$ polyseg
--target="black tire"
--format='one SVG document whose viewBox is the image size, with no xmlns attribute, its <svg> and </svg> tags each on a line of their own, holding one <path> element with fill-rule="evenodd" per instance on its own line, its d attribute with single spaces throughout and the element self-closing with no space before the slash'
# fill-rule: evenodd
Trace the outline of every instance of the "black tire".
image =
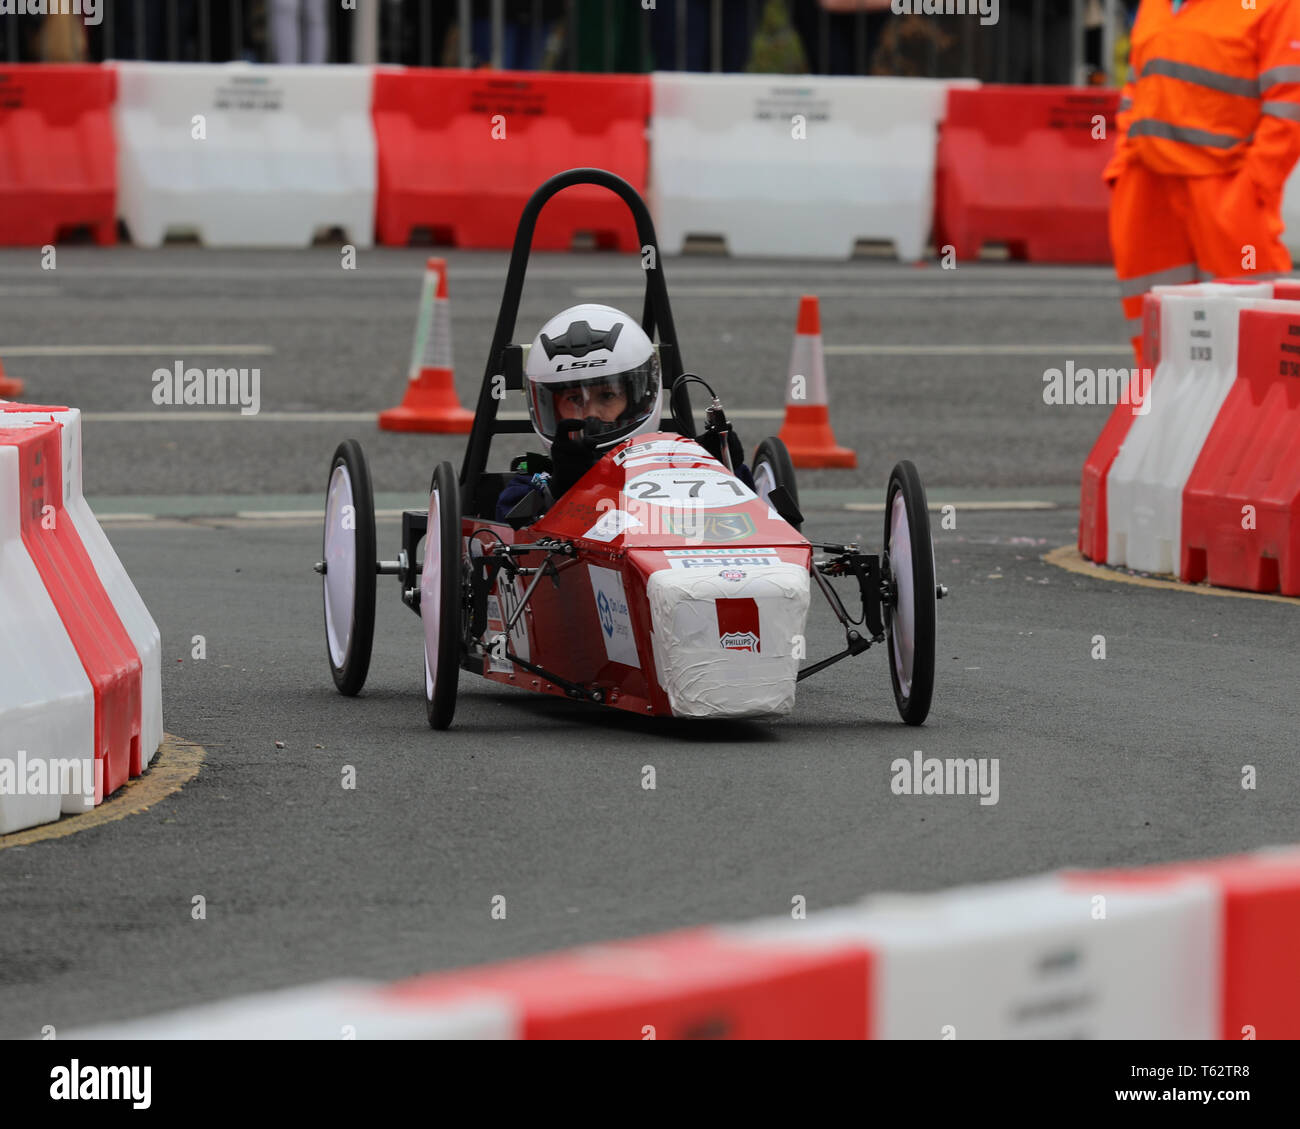
<svg viewBox="0 0 1300 1129">
<path fill-rule="evenodd" d="M 926 494 L 915 466 L 908 460 L 897 463 L 889 478 L 884 521 L 884 554 L 894 598 L 884 609 L 891 681 L 898 710 L 905 724 L 919 726 L 926 720 L 933 696 L 936 647 L 937 598 L 933 549 Z M 893 544 L 894 529 L 907 530 L 907 546 Z M 900 514 L 903 524 L 895 519 L 895 498 L 901 499 Z"/>
<path fill-rule="evenodd" d="M 458 480 L 451 464 L 443 461 L 435 470 L 430 489 L 429 523 L 425 539 L 424 561 L 421 573 L 421 616 L 424 622 L 425 658 L 426 717 L 431 728 L 441 730 L 448 728 L 454 716 L 461 654 L 462 608 L 461 515 Z"/>
<path fill-rule="evenodd" d="M 353 696 L 360 692 L 367 677 L 373 642 L 377 578 L 375 517 L 372 487 L 366 459 L 358 441 L 350 439 L 340 443 L 334 454 L 328 479 L 322 557 L 326 567 L 322 583 L 328 660 L 335 685 L 342 694 Z M 350 519 L 343 507 L 352 506 Z"/>
<path fill-rule="evenodd" d="M 755 449 L 751 463 L 751 469 L 760 497 L 767 498 L 760 467 L 765 467 L 770 475 L 772 486 L 785 486 L 797 508 L 799 500 L 795 469 L 790 455 L 784 442 L 776 437 L 768 437 L 761 441 Z M 799 532 L 802 522 L 793 527 Z"/>
</svg>

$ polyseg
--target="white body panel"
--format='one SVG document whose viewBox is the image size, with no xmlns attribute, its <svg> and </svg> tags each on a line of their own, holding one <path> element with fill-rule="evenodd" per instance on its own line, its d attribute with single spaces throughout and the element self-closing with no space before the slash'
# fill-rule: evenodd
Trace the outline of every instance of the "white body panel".
<svg viewBox="0 0 1300 1129">
<path fill-rule="evenodd" d="M 793 708 L 798 664 L 795 639 L 803 637 L 809 602 L 809 573 L 795 564 L 779 564 L 701 571 L 668 568 L 652 573 L 647 584 L 653 631 L 652 638 L 657 677 L 668 696 L 674 717 L 744 717 L 785 715 Z M 719 626 L 717 603 L 719 599 L 754 599 L 760 627 L 756 639 L 725 638 Z M 719 574 L 728 571 L 743 573 L 742 579 L 730 580 Z"/>
</svg>

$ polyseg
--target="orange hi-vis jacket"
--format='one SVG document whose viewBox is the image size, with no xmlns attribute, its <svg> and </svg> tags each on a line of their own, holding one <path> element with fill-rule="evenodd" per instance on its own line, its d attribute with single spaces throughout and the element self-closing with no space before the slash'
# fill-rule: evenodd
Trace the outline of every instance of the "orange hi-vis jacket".
<svg viewBox="0 0 1300 1129">
<path fill-rule="evenodd" d="M 1142 0 L 1131 38 L 1130 77 L 1123 92 L 1117 121 L 1120 131 L 1114 155 L 1103 175 L 1110 182 L 1136 159 L 1156 174 L 1179 176 L 1229 175 L 1246 166 L 1256 184 L 1278 198 L 1300 154 L 1300 0 L 1184 0 L 1176 12 L 1174 0 Z"/>
</svg>

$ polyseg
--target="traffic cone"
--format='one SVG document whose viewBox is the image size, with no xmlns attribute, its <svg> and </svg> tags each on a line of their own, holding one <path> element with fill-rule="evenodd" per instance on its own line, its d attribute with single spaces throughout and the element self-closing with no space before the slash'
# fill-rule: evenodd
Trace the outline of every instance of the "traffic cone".
<svg viewBox="0 0 1300 1129">
<path fill-rule="evenodd" d="M 0 359 L 0 399 L 16 398 L 22 395 L 24 390 L 23 382 L 15 378 L 10 378 L 5 375 L 3 361 Z"/>
<path fill-rule="evenodd" d="M 469 433 L 474 415 L 461 407 L 454 388 L 446 260 L 431 257 L 427 262 L 409 371 L 409 382 L 401 405 L 379 413 L 379 426 L 384 430 L 409 432 Z"/>
<path fill-rule="evenodd" d="M 814 296 L 806 295 L 801 298 L 796 334 L 791 356 L 787 386 L 785 419 L 778 436 L 786 446 L 796 467 L 815 468 L 852 468 L 856 466 L 856 452 L 837 445 L 830 425 L 818 299 Z"/>
</svg>

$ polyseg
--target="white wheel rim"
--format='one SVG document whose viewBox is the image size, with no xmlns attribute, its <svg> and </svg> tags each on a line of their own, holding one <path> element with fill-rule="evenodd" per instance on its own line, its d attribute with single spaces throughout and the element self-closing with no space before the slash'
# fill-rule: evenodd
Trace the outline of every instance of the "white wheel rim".
<svg viewBox="0 0 1300 1129">
<path fill-rule="evenodd" d="M 757 494 L 763 501 L 767 503 L 770 492 L 777 485 L 770 464 L 766 462 L 759 462 L 753 470 L 753 476 Z"/>
<path fill-rule="evenodd" d="M 890 517 L 891 526 L 889 549 L 891 571 L 895 595 L 895 600 L 890 622 L 893 659 L 900 689 L 905 697 L 909 697 L 912 681 L 915 644 L 915 598 L 910 529 L 902 491 L 894 495 Z"/>
<path fill-rule="evenodd" d="M 325 524 L 324 553 L 326 571 L 323 581 L 327 640 L 332 661 L 336 668 L 341 668 L 346 660 L 353 627 L 357 576 L 356 555 L 356 510 L 350 476 L 346 466 L 341 464 L 334 468 L 329 484 Z M 352 528 L 344 528 L 345 509 L 351 516 Z"/>
<path fill-rule="evenodd" d="M 437 491 L 430 494 L 425 542 L 425 550 L 421 578 L 421 600 L 420 609 L 424 632 L 426 687 L 427 700 L 432 701 L 438 662 L 441 608 L 441 568 L 440 506 Z"/>
</svg>

